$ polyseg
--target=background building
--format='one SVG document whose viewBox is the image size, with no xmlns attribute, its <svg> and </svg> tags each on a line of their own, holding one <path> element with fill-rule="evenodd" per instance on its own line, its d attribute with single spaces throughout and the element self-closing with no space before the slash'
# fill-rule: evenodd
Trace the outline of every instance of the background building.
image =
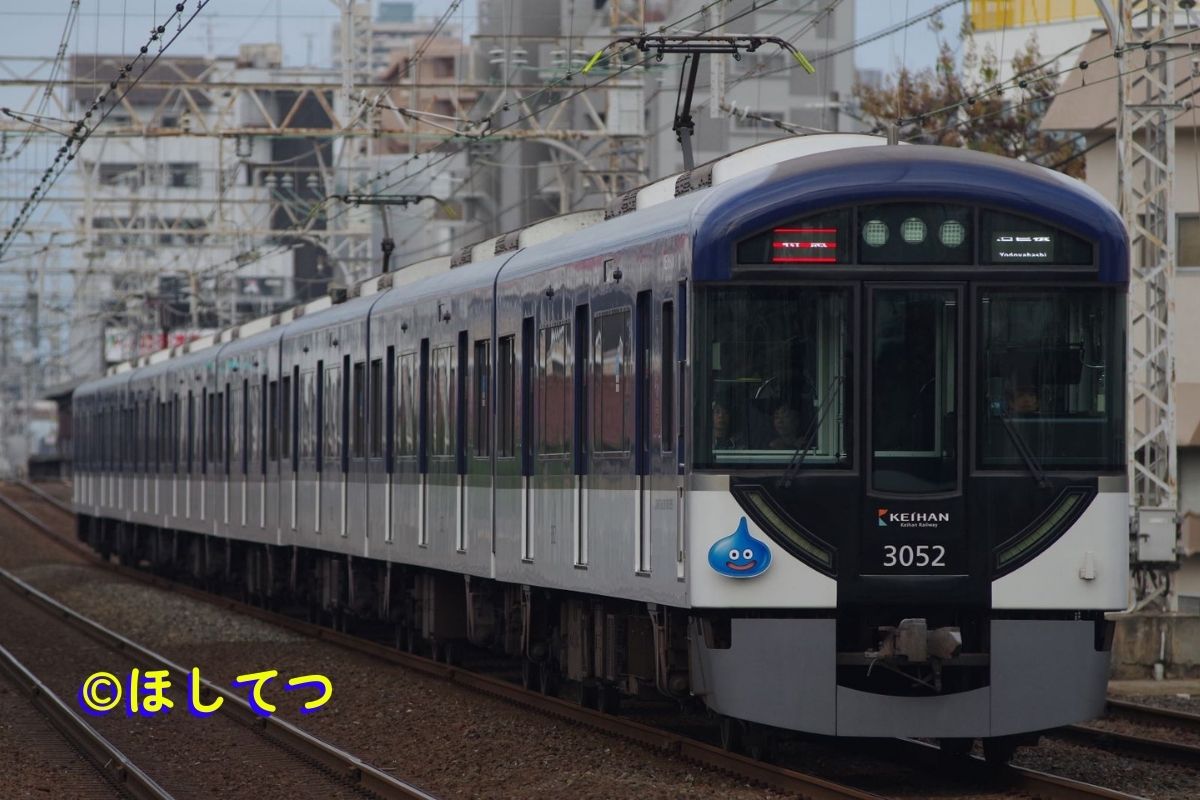
<svg viewBox="0 0 1200 800">
<path fill-rule="evenodd" d="M 1200 117 L 1194 109 L 1179 114 L 1175 120 L 1174 218 L 1176 267 L 1174 306 L 1179 313 L 1175 314 L 1175 404 L 1181 526 L 1179 574 L 1177 580 L 1180 610 L 1200 614 L 1200 350 L 1193 345 L 1200 340 L 1200 316 L 1184 311 L 1200 307 Z M 1088 60 L 1087 86 L 1083 85 L 1083 73 L 1076 67 L 1066 77 L 1062 93 L 1054 101 L 1043 121 L 1043 129 L 1076 133 L 1085 138 L 1087 153 L 1087 183 L 1117 205 L 1117 172 L 1115 126 L 1117 103 L 1114 59 L 1102 57 L 1112 49 L 1107 33 L 1090 30 L 1083 36 L 1094 39 L 1079 51 L 1078 60 Z M 1179 101 L 1200 94 L 1200 79 L 1193 78 L 1193 59 L 1181 58 L 1172 63 Z M 1176 39 L 1181 47 L 1200 46 L 1200 33 L 1193 31 Z"/>
</svg>

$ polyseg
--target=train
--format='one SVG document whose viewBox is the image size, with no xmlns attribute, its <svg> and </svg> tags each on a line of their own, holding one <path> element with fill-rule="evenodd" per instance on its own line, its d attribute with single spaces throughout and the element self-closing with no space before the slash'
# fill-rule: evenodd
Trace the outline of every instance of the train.
<svg viewBox="0 0 1200 800">
<path fill-rule="evenodd" d="M 398 646 L 453 660 L 469 645 L 513 658 L 526 685 L 612 711 L 628 696 L 665 696 L 716 714 L 725 746 L 762 755 L 783 730 L 842 737 L 929 737 L 958 752 L 981 740 L 989 758 L 1005 760 L 1040 731 L 1097 716 L 1103 707 L 1113 630 L 1104 613 L 1126 607 L 1128 564 L 1125 366 L 1129 239 L 1113 207 L 1083 183 L 1029 163 L 963 149 L 895 144 L 868 134 L 825 134 L 785 138 L 750 148 L 622 194 L 609 208 L 558 216 L 367 280 L 310 303 L 111 368 L 73 393 L 74 491 L 79 537 L 103 554 L 343 626 L 389 632 Z"/>
</svg>

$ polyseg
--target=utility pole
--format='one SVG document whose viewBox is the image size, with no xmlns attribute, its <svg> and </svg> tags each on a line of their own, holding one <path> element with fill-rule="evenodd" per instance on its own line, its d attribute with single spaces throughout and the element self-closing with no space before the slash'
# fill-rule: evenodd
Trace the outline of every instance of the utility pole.
<svg viewBox="0 0 1200 800">
<path fill-rule="evenodd" d="M 1171 578 L 1177 566 L 1178 504 L 1174 339 L 1175 219 L 1174 215 L 1175 117 L 1178 113 L 1171 70 L 1171 50 L 1183 44 L 1174 41 L 1176 0 L 1147 0 L 1140 6 L 1142 27 L 1135 27 L 1132 2 L 1096 1 L 1109 30 L 1119 68 L 1117 123 L 1117 191 L 1120 210 L 1130 235 L 1131 267 L 1128 308 L 1127 367 L 1128 371 L 1127 434 L 1131 545 L 1135 608 L 1156 604 L 1171 611 L 1178 605 Z"/>
</svg>

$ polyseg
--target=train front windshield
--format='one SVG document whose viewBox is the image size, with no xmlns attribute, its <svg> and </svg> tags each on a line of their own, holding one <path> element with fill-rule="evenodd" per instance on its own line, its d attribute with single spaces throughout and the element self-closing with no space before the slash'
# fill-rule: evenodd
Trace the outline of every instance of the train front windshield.
<svg viewBox="0 0 1200 800">
<path fill-rule="evenodd" d="M 847 212 L 823 213 L 740 243 L 738 261 L 752 265 L 732 283 L 698 286 L 696 313 L 695 467 L 716 470 L 850 470 L 861 458 L 873 492 L 900 495 L 938 495 L 958 491 L 964 471 L 1121 470 L 1124 456 L 1124 288 L 1089 284 L 1083 267 L 1091 267 L 1092 246 L 1063 232 L 1000 212 L 984 212 L 976 237 L 969 209 L 941 204 L 861 209 L 854 227 Z M 1049 258 L 1080 274 L 1078 282 L 1031 283 L 1027 278 Z M 893 243 L 915 231 L 926 238 L 909 252 Z M 882 269 L 872 251 L 892 248 Z M 820 277 L 840 268 L 839 279 L 823 286 Z M 770 280 L 761 265 L 782 266 Z M 942 245 L 928 247 L 936 232 Z"/>
<path fill-rule="evenodd" d="M 696 417 L 702 467 L 783 467 L 803 457 L 806 463 L 831 467 L 848 465 L 851 351 L 850 290 L 842 288 L 816 288 L 777 286 L 713 287 L 699 294 L 698 339 L 703 349 L 699 363 L 704 365 L 704 380 L 700 388 Z"/>
</svg>

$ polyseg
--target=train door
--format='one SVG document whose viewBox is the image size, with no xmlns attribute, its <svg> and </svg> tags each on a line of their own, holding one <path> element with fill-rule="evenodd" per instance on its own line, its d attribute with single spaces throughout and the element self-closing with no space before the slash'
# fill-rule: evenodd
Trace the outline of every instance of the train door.
<svg viewBox="0 0 1200 800">
<path fill-rule="evenodd" d="M 591 443 L 587 491 L 589 559 L 604 563 L 621 574 L 639 571 L 641 502 L 635 454 L 634 311 L 625 294 L 614 293 L 594 298 L 592 307 L 590 411 Z"/>
<path fill-rule="evenodd" d="M 567 538 L 575 527 L 573 448 L 573 386 L 571 372 L 574 365 L 571 330 L 572 316 L 569 306 L 549 296 L 542 301 L 534 343 L 532 393 L 534 415 L 533 436 L 534 468 L 530 477 L 532 502 L 530 530 L 522 554 L 525 559 L 539 559 L 552 564 L 565 564 L 568 558 L 558 550 L 575 547 Z M 539 554 L 535 540 L 546 550 Z"/>
<path fill-rule="evenodd" d="M 847 554 L 858 568 L 851 571 L 846 599 L 888 603 L 897 576 L 908 585 L 910 576 L 966 576 L 969 564 L 964 518 L 963 465 L 964 352 L 963 285 L 946 283 L 918 284 L 869 284 L 865 293 L 863 385 L 867 387 L 865 409 L 866 432 L 864 458 L 866 494 L 856 552 Z M 911 585 L 904 596 L 924 602 L 953 599 L 946 592 L 958 592 L 958 582 L 921 581 L 927 596 Z"/>
</svg>

